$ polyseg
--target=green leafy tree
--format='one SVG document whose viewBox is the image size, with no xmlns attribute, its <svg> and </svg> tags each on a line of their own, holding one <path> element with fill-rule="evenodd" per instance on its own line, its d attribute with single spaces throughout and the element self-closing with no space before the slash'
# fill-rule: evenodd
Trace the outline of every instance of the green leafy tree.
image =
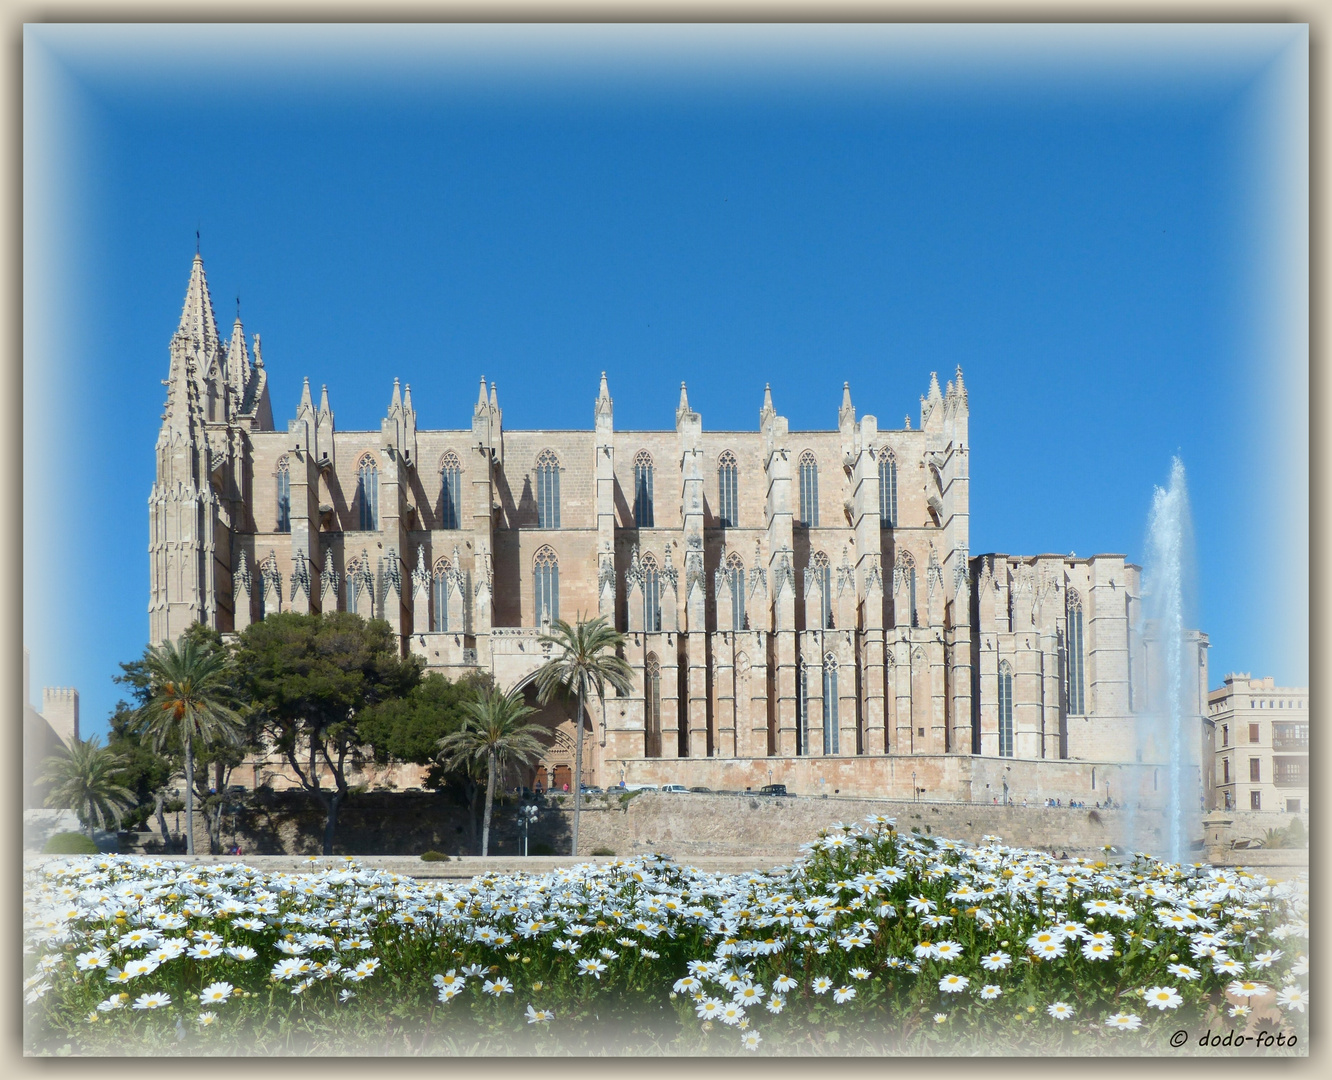
<svg viewBox="0 0 1332 1080">
<path fill-rule="evenodd" d="M 484 788 L 484 770 L 474 761 L 455 768 L 446 768 L 438 759 L 438 744 L 441 739 L 460 729 L 466 717 L 463 705 L 476 699 L 484 688 L 494 684 L 489 672 L 473 672 L 454 682 L 436 671 L 426 675 L 405 697 L 390 699 L 362 711 L 358 725 L 361 736 L 372 750 L 375 762 L 382 765 L 394 761 L 430 766 L 424 781 L 426 786 L 447 791 L 469 811 L 466 819 L 469 848 L 478 849 L 480 796 Z"/>
<path fill-rule="evenodd" d="M 178 755 L 155 751 L 150 742 L 136 727 L 136 714 L 143 701 L 133 705 L 122 700 L 117 703 L 109 721 L 108 748 L 123 759 L 122 782 L 135 796 L 135 805 L 122 820 L 122 828 L 133 829 L 145 822 L 163 800 L 170 781 L 182 768 Z M 158 819 L 165 840 L 169 835 L 165 829 L 165 821 L 159 812 Z"/>
<path fill-rule="evenodd" d="M 236 644 L 236 658 L 244 690 L 256 711 L 264 742 L 281 755 L 303 789 L 313 795 L 325 813 L 323 852 L 331 855 L 339 809 L 349 792 L 347 771 L 369 748 L 358 724 L 365 709 L 408 694 L 420 681 L 422 662 L 417 657 L 402 658 L 390 625 L 382 620 L 367 621 L 354 613 L 333 612 L 326 614 L 279 613 L 247 627 Z"/>
<path fill-rule="evenodd" d="M 522 722 L 537 711 L 523 703 L 521 693 L 504 694 L 496 687 L 485 687 L 477 699 L 465 704 L 466 720 L 459 730 L 439 741 L 439 754 L 448 766 L 456 766 L 469 761 L 484 763 L 487 779 L 482 834 L 481 855 L 488 856 L 488 843 L 497 775 L 510 763 L 529 763 L 539 758 L 544 748 L 537 737 L 545 729 L 539 724 Z"/>
<path fill-rule="evenodd" d="M 148 649 L 143 660 L 148 678 L 148 701 L 136 712 L 137 726 L 151 738 L 155 751 L 177 738 L 183 749 L 184 775 L 187 779 L 186 808 L 186 835 L 187 853 L 194 856 L 195 747 L 210 748 L 221 743 L 240 743 L 245 724 L 235 708 L 235 688 L 231 680 L 230 657 L 225 650 L 183 634 L 178 642 L 164 642 Z"/>
<path fill-rule="evenodd" d="M 134 794 L 122 783 L 124 761 L 121 756 L 101 745 L 99 736 L 85 740 L 74 739 L 69 745 L 45 760 L 42 780 L 48 787 L 45 802 L 47 806 L 74 810 L 91 838 L 95 827 L 106 829 L 119 825 L 125 811 L 135 806 Z"/>
<path fill-rule="evenodd" d="M 632 669 L 619 653 L 625 643 L 625 637 L 611 626 L 603 615 L 589 620 L 580 620 L 573 626 L 560 619 L 552 624 L 550 634 L 541 636 L 541 643 L 551 645 L 551 657 L 537 672 L 538 699 L 545 704 L 558 696 L 576 697 L 574 810 L 571 853 L 577 855 L 581 808 L 583 721 L 587 697 L 593 690 L 604 704 L 606 683 L 622 695 L 633 692 Z"/>
</svg>

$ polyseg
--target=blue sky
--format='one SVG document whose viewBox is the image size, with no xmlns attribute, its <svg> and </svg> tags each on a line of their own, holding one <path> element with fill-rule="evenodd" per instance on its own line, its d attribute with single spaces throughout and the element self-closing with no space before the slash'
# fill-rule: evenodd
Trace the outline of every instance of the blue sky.
<svg viewBox="0 0 1332 1080">
<path fill-rule="evenodd" d="M 1307 336 L 1301 339 L 1305 262 L 1299 98 L 1308 85 L 1304 27 L 962 30 L 947 28 L 420 30 L 42 28 L 25 31 L 25 637 L 32 651 L 33 683 L 78 686 L 85 731 L 104 730 L 118 662 L 140 655 L 147 635 L 147 499 L 170 337 L 179 316 L 197 229 L 222 332 L 228 336 L 238 295 L 247 332 L 261 334 L 277 425 L 292 417 L 303 375 L 328 386 L 339 428 L 378 428 L 396 375 L 411 384 L 420 427 L 465 427 L 481 375 L 497 380 L 507 427 L 590 427 L 598 372 L 608 371 L 619 428 L 670 428 L 681 379 L 708 428 L 755 428 L 765 381 L 794 429 L 835 427 L 842 382 L 883 427 L 916 422 L 931 370 L 943 381 L 962 365 L 971 399 L 972 551 L 1121 553 L 1140 561 L 1154 484 L 1165 484 L 1176 452 L 1187 468 L 1197 537 L 1198 624 L 1212 636 L 1212 685 L 1235 668 L 1307 684 Z"/>
</svg>

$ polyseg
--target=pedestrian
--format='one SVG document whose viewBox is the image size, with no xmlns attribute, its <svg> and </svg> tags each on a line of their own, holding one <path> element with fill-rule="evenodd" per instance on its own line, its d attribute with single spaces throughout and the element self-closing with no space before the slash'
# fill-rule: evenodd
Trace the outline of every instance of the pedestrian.
<svg viewBox="0 0 1332 1080">
<path fill-rule="evenodd" d="M 563 792 L 567 793 L 569 790 L 569 785 L 566 781 L 562 787 Z"/>
</svg>

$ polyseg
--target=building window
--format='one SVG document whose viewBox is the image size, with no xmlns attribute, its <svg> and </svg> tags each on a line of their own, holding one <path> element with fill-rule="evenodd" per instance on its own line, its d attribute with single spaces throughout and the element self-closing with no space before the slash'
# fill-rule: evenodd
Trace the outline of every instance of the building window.
<svg viewBox="0 0 1332 1080">
<path fill-rule="evenodd" d="M 811 561 L 811 565 L 807 572 L 812 574 L 820 589 L 820 621 L 817 629 L 832 629 L 831 588 L 831 570 L 829 560 L 825 552 L 814 552 Z"/>
<path fill-rule="evenodd" d="M 1291 798 L 1286 800 L 1287 812 L 1293 814 L 1300 814 L 1302 803 L 1300 798 Z"/>
<path fill-rule="evenodd" d="M 1261 810 L 1261 792 L 1258 790 L 1251 790 L 1250 795 L 1250 810 Z"/>
<path fill-rule="evenodd" d="M 1256 723 L 1252 723 L 1248 725 L 1248 736 L 1250 744 L 1258 744 L 1260 741 L 1260 725 Z"/>
<path fill-rule="evenodd" d="M 808 756 L 811 752 L 809 741 L 808 665 L 801 662 L 799 672 L 798 709 L 798 724 L 797 728 L 798 742 L 797 753 Z"/>
<path fill-rule="evenodd" d="M 1224 809 L 1231 810 L 1234 808 L 1233 803 L 1232 792 L 1228 789 L 1223 792 L 1223 799 Z"/>
<path fill-rule="evenodd" d="M 1067 648 L 1068 658 L 1067 681 L 1068 714 L 1081 715 L 1085 713 L 1084 690 L 1084 660 L 1083 611 L 1080 598 L 1076 591 L 1069 589 L 1066 609 L 1067 619 Z"/>
<path fill-rule="evenodd" d="M 1091 771 L 1091 786 L 1092 790 L 1096 790 L 1096 769 L 1094 766 Z"/>
<path fill-rule="evenodd" d="M 449 566 L 446 560 L 440 560 L 434 570 L 432 586 L 433 596 L 433 608 L 431 626 L 433 632 L 444 632 L 448 630 L 448 589 L 447 575 L 449 571 Z"/>
<path fill-rule="evenodd" d="M 376 462 L 371 455 L 367 454 L 361 458 L 357 468 L 356 494 L 355 498 L 359 508 L 359 529 L 363 531 L 378 531 L 378 475 Z"/>
<path fill-rule="evenodd" d="M 346 586 L 347 592 L 346 611 L 368 618 L 373 617 L 373 583 L 367 571 L 358 558 L 348 565 L 346 572 Z"/>
<path fill-rule="evenodd" d="M 1274 757 L 1273 762 L 1273 782 L 1279 786 L 1307 786 L 1307 769 L 1308 761 L 1307 757 Z"/>
<path fill-rule="evenodd" d="M 898 521 L 897 508 L 897 468 L 895 458 L 891 450 L 881 450 L 879 465 L 880 497 L 880 508 L 881 524 L 891 527 L 896 527 Z"/>
<path fill-rule="evenodd" d="M 1249 758 L 1249 778 L 1251 782 L 1261 782 L 1261 759 L 1257 758 Z"/>
<path fill-rule="evenodd" d="M 651 553 L 645 554 L 640 564 L 641 568 L 644 604 L 644 629 L 648 632 L 656 632 L 660 630 L 660 594 L 658 569 Z"/>
<path fill-rule="evenodd" d="M 999 667 L 999 755 L 1005 757 L 1014 757 L 1013 718 L 1013 682 L 1012 671 L 1007 661 L 1002 661 Z"/>
<path fill-rule="evenodd" d="M 290 519 L 290 478 L 288 458 L 284 456 L 277 462 L 276 483 L 276 502 L 277 532 L 290 532 L 291 528 Z"/>
<path fill-rule="evenodd" d="M 460 460 L 454 452 L 447 452 L 441 460 L 440 529 L 454 530 L 461 528 L 461 469 Z"/>
<path fill-rule="evenodd" d="M 539 455 L 536 464 L 538 527 L 542 529 L 560 529 L 560 497 L 559 480 L 560 468 L 558 460 L 552 451 L 546 450 Z"/>
<path fill-rule="evenodd" d="M 654 653 L 649 653 L 646 660 L 645 673 L 645 701 L 646 757 L 661 757 L 661 709 L 660 694 L 661 676 L 659 660 Z"/>
<path fill-rule="evenodd" d="M 718 473 L 719 494 L 718 505 L 718 524 L 723 527 L 735 527 L 738 522 L 738 483 L 737 460 L 734 454 L 728 450 L 723 452 L 719 458 Z"/>
<path fill-rule="evenodd" d="M 559 618 L 559 585 L 558 562 L 555 552 L 548 546 L 543 546 L 536 554 L 534 561 L 534 595 L 535 621 L 538 626 L 555 621 Z"/>
<path fill-rule="evenodd" d="M 1273 723 L 1273 749 L 1281 751 L 1308 751 L 1308 723 L 1286 723 Z"/>
<path fill-rule="evenodd" d="M 1230 762 L 1228 758 L 1222 760 L 1223 768 L 1223 784 L 1230 784 Z"/>
<path fill-rule="evenodd" d="M 1228 746 L 1228 725 L 1222 725 L 1222 746 Z"/>
<path fill-rule="evenodd" d="M 812 451 L 805 450 L 799 460 L 800 523 L 808 527 L 818 527 L 818 473 L 816 459 Z"/>
<path fill-rule="evenodd" d="M 737 553 L 733 552 L 727 556 L 726 572 L 732 599 L 732 631 L 739 632 L 745 628 L 745 576 L 742 561 Z"/>
<path fill-rule="evenodd" d="M 650 528 L 654 525 L 653 502 L 653 465 L 651 455 L 644 449 L 636 455 L 634 462 L 634 513 L 635 525 L 639 528 Z"/>
<path fill-rule="evenodd" d="M 835 656 L 830 653 L 824 656 L 823 667 L 823 738 L 824 754 L 839 755 L 838 698 L 838 664 Z"/>
<path fill-rule="evenodd" d="M 894 571 L 893 586 L 894 605 L 898 603 L 898 598 L 901 590 L 905 589 L 905 598 L 908 605 L 907 624 L 915 628 L 918 624 L 916 606 L 916 573 L 914 559 L 910 552 L 903 550 L 897 554 Z"/>
</svg>

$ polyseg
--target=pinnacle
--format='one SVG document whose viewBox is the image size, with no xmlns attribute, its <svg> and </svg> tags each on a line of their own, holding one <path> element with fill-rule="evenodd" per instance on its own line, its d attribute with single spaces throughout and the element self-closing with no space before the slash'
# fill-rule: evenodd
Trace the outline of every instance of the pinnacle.
<svg viewBox="0 0 1332 1080">
<path fill-rule="evenodd" d="M 480 380 L 480 386 L 479 395 L 476 408 L 483 411 L 488 406 L 487 397 L 487 387 L 486 380 L 483 375 Z"/>
<path fill-rule="evenodd" d="M 196 253 L 193 262 L 181 317 L 177 332 L 200 343 L 204 350 L 216 349 L 219 345 L 219 337 L 201 255 Z"/>
</svg>

